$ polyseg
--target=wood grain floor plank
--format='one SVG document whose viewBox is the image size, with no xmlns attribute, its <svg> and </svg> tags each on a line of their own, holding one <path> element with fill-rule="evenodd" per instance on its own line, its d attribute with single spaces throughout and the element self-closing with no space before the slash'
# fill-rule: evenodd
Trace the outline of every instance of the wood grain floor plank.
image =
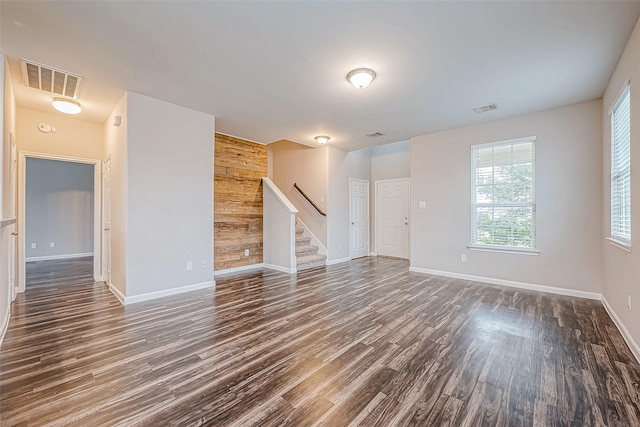
<svg viewBox="0 0 640 427">
<path fill-rule="evenodd" d="M 217 278 L 217 287 L 122 307 L 103 284 L 92 282 L 92 258 L 27 263 L 27 291 L 12 304 L 11 320 L 0 351 L 0 425 L 156 426 L 160 425 L 265 426 L 485 426 L 640 426 L 640 368 L 600 302 L 508 288 L 471 281 L 411 273 L 405 261 L 372 257 L 288 275 L 264 269 Z"/>
</svg>

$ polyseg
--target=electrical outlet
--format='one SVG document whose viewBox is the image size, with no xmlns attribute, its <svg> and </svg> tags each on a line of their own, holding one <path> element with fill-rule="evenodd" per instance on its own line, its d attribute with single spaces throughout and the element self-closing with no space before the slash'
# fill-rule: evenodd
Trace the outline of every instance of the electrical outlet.
<svg viewBox="0 0 640 427">
<path fill-rule="evenodd" d="M 461 254 L 461 258 L 460 256 L 461 262 L 466 263 L 467 261 L 467 259 L 466 254 Z"/>
<path fill-rule="evenodd" d="M 50 242 L 50 248 L 54 248 L 55 246 L 55 242 Z"/>
<path fill-rule="evenodd" d="M 201 264 L 200 262 L 201 269 L 205 269 L 207 265 L 207 264 L 206 260 L 201 260 Z"/>
<path fill-rule="evenodd" d="M 37 243 L 32 243 L 31 246 L 32 249 L 36 249 L 37 247 Z"/>
<path fill-rule="evenodd" d="M 340 243 L 338 246 L 338 250 L 341 250 L 342 249 L 342 245 Z"/>
<path fill-rule="evenodd" d="M 188 271 L 192 271 L 193 269 L 193 263 L 194 262 L 190 261 L 186 263 L 186 270 Z"/>
<path fill-rule="evenodd" d="M 632 304 L 631 296 L 632 295 L 628 294 L 627 304 L 628 306 L 628 310 L 631 310 Z"/>
<path fill-rule="evenodd" d="M 250 249 L 245 249 L 244 252 L 244 256 L 249 256 L 250 251 L 248 250 Z"/>
</svg>

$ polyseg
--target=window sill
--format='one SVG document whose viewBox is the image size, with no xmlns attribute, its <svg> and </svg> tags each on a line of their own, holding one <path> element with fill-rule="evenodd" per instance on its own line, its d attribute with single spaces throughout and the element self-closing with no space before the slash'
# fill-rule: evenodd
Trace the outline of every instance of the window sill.
<svg viewBox="0 0 640 427">
<path fill-rule="evenodd" d="M 532 255 L 537 256 L 541 252 L 535 249 L 520 248 L 498 247 L 477 245 L 471 245 L 466 246 L 471 250 L 490 252 L 499 253 L 504 253 L 526 255 Z"/>
<path fill-rule="evenodd" d="M 608 237 L 605 239 L 608 240 L 611 244 L 612 245 L 627 252 L 631 253 L 631 247 L 632 247 L 630 243 L 619 240 L 614 238 Z"/>
</svg>

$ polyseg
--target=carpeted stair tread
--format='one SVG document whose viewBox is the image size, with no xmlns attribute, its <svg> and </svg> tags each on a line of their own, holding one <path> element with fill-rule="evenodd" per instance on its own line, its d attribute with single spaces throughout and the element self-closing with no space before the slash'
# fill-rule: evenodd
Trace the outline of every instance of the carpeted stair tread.
<svg viewBox="0 0 640 427">
<path fill-rule="evenodd" d="M 298 257 L 317 254 L 319 249 L 318 246 L 312 245 L 301 245 L 296 247 L 296 256 Z"/>
</svg>

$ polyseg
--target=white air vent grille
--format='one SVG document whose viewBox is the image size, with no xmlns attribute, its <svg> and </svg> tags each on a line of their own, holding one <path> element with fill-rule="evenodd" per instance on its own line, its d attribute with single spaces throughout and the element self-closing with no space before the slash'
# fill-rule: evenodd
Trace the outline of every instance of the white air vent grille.
<svg viewBox="0 0 640 427">
<path fill-rule="evenodd" d="M 20 61 L 24 83 L 26 86 L 60 95 L 73 98 L 77 98 L 81 80 L 81 76 L 28 60 L 22 59 Z"/>
<path fill-rule="evenodd" d="M 489 111 L 498 109 L 498 105 L 496 104 L 492 104 L 490 105 L 483 106 L 481 107 L 473 108 L 473 111 L 478 114 L 483 113 Z"/>
<path fill-rule="evenodd" d="M 372 138 L 376 138 L 384 135 L 383 133 L 379 132 L 373 132 L 375 133 L 368 134 L 365 136 Z"/>
</svg>

